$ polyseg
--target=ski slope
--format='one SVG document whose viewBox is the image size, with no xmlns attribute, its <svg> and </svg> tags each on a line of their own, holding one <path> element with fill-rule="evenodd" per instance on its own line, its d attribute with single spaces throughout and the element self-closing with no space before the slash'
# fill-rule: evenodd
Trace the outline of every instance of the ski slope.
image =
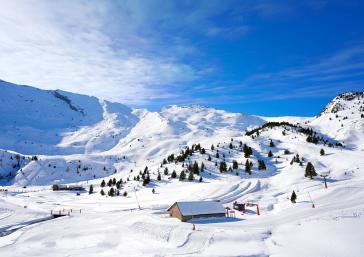
<svg viewBox="0 0 364 257">
<path fill-rule="evenodd" d="M 364 189 L 364 163 L 363 94 L 344 94 L 337 97 L 316 117 L 260 117 L 237 113 L 230 113 L 203 106 L 168 106 L 157 112 L 131 109 L 123 105 L 85 96 L 59 91 L 45 91 L 0 81 L 1 124 L 0 145 L 0 236 L 0 255 L 5 256 L 58 256 L 326 256 L 362 256 L 364 232 Z M 254 207 L 249 207 L 247 213 L 235 212 L 235 217 L 198 219 L 183 223 L 167 214 L 166 209 L 176 201 L 192 201 L 196 200 L 218 200 L 226 207 L 232 208 L 234 201 L 259 204 L 260 216 Z M 262 129 L 258 135 L 246 136 L 245 131 L 263 125 L 267 121 L 286 121 L 313 129 L 330 142 L 343 142 L 343 147 L 321 143 L 317 144 L 306 142 L 307 135 L 289 127 L 281 126 Z M 206 153 L 195 151 L 182 162 L 162 162 L 170 154 L 176 155 L 194 144 L 200 144 Z M 122 181 L 119 197 L 101 196 L 100 190 L 108 191 L 111 187 L 100 187 L 101 181 L 115 178 Z M 205 169 L 194 175 L 194 180 L 179 181 L 178 177 L 187 165 L 196 161 L 200 167 L 203 161 Z M 71 191 L 51 191 L 53 183 L 79 185 L 87 189 L 77 194 Z M 147 167 L 152 182 L 145 186 L 135 179 Z M 309 161 L 313 164 L 318 174 L 312 180 L 304 176 L 306 166 Z M 239 168 L 221 173 L 218 165 L 224 160 L 229 168 L 235 160 Z M 72 214 L 56 219 L 48 219 L 51 211 L 61 211 Z M 253 153 L 249 158 L 244 156 L 243 143 L 252 148 Z M 244 169 L 247 160 L 253 164 L 250 176 Z M 297 203 L 293 204 L 289 199 L 293 190 L 297 193 Z M 264 160 L 266 170 L 258 170 L 258 160 Z M 327 174 L 328 189 L 324 187 L 322 174 Z M 302 164 L 290 161 L 298 153 Z M 94 189 L 93 195 L 87 192 L 91 184 Z M 173 170 L 177 172 L 177 178 L 170 177 Z M 267 157 L 270 150 L 274 157 Z M 324 155 L 319 154 L 321 149 L 325 151 Z M 270 146 L 271 139 L 275 146 Z"/>
</svg>

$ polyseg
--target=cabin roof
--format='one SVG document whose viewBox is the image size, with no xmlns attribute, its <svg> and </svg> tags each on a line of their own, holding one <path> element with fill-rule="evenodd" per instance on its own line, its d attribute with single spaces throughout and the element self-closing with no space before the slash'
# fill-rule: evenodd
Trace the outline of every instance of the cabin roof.
<svg viewBox="0 0 364 257">
<path fill-rule="evenodd" d="M 174 205 L 177 205 L 180 211 L 183 216 L 192 215 L 213 214 L 221 213 L 225 213 L 225 210 L 221 203 L 213 201 L 187 201 L 183 202 L 175 202 L 172 206 L 168 208 L 168 212 Z"/>
</svg>

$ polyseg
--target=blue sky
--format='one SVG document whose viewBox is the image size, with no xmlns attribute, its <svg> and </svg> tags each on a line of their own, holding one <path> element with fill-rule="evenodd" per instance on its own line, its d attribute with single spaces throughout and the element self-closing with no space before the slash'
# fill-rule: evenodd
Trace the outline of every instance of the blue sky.
<svg viewBox="0 0 364 257">
<path fill-rule="evenodd" d="M 219 1 L 215 0 L 195 1 L 141 1 L 46 1 L 42 0 L 10 1 L 0 0 L 0 29 L 2 33 L 0 40 L 0 78 L 15 83 L 26 84 L 46 89 L 61 89 L 73 92 L 88 94 L 138 107 L 144 107 L 155 110 L 170 104 L 195 104 L 206 105 L 231 111 L 263 115 L 297 115 L 308 116 L 317 114 L 332 97 L 344 91 L 364 89 L 364 4 L 359 1 L 325 1 L 321 0 L 299 1 Z"/>
</svg>

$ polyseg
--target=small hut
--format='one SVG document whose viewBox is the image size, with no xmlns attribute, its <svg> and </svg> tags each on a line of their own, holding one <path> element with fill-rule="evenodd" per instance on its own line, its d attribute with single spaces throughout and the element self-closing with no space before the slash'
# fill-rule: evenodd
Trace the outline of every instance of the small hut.
<svg viewBox="0 0 364 257">
<path fill-rule="evenodd" d="M 189 220 L 193 218 L 198 218 L 221 217 L 225 217 L 225 210 L 221 203 L 213 201 L 189 201 L 187 202 L 176 202 L 167 209 L 171 217 L 175 217 L 179 219 L 184 222 Z"/>
</svg>

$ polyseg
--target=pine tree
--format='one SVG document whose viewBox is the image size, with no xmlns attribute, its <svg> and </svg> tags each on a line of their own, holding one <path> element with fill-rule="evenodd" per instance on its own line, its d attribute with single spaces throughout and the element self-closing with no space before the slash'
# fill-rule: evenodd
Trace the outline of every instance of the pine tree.
<svg viewBox="0 0 364 257">
<path fill-rule="evenodd" d="M 275 147 L 275 145 L 273 141 L 271 139 L 270 141 L 270 145 L 269 143 L 270 147 Z"/>
<path fill-rule="evenodd" d="M 245 168 L 245 172 L 249 174 L 250 176 L 251 174 L 251 166 L 249 161 L 247 160 L 246 159 Z"/>
<path fill-rule="evenodd" d="M 238 169 L 238 162 L 235 160 L 233 160 L 233 167 L 231 168 L 235 169 Z"/>
<path fill-rule="evenodd" d="M 200 184 L 203 180 L 202 175 L 199 179 Z"/>
<path fill-rule="evenodd" d="M 193 181 L 194 179 L 194 175 L 193 171 L 190 171 L 189 174 L 188 179 L 189 181 Z"/>
<path fill-rule="evenodd" d="M 116 178 L 113 178 L 112 183 L 114 185 L 116 185 Z"/>
<path fill-rule="evenodd" d="M 91 184 L 89 188 L 89 194 L 92 194 L 93 192 L 93 185 Z"/>
<path fill-rule="evenodd" d="M 109 179 L 108 183 L 107 184 L 110 188 L 112 185 L 112 179 Z"/>
<path fill-rule="evenodd" d="M 174 169 L 171 175 L 172 178 L 176 178 L 177 176 L 176 171 Z"/>
<path fill-rule="evenodd" d="M 216 156 L 216 158 L 219 158 L 219 153 L 217 151 Z"/>
<path fill-rule="evenodd" d="M 220 165 L 219 169 L 221 173 L 228 171 L 227 170 L 227 166 L 225 162 L 226 161 L 222 161 L 221 163 L 220 161 Z"/>
<path fill-rule="evenodd" d="M 313 165 L 311 162 L 308 162 L 305 170 L 305 177 L 310 177 L 310 179 L 313 179 L 313 176 L 317 176 L 317 174 Z"/>
<path fill-rule="evenodd" d="M 109 192 L 109 195 L 112 196 L 114 196 L 115 191 L 113 187 L 112 186 Z"/>
<path fill-rule="evenodd" d="M 202 161 L 200 171 L 203 172 L 204 172 L 205 166 L 203 162 Z"/>
<path fill-rule="evenodd" d="M 192 169 L 193 173 L 199 175 L 199 169 L 197 161 L 195 161 L 192 167 Z"/>
<path fill-rule="evenodd" d="M 266 170 L 266 166 L 264 160 L 258 160 L 258 169 L 261 170 Z"/>
<path fill-rule="evenodd" d="M 325 155 L 325 153 L 324 149 L 321 148 L 320 153 L 321 156 Z"/>
<path fill-rule="evenodd" d="M 214 151 L 215 148 L 213 144 L 211 146 L 211 151 Z"/>
<path fill-rule="evenodd" d="M 127 193 L 126 190 L 123 194 L 124 197 L 127 197 Z"/>
<path fill-rule="evenodd" d="M 101 189 L 100 193 L 103 197 L 105 194 L 105 193 L 103 189 Z"/>
<path fill-rule="evenodd" d="M 230 150 L 231 149 L 233 149 L 233 144 L 231 142 L 229 145 Z"/>
<path fill-rule="evenodd" d="M 106 184 L 104 180 L 103 179 L 100 186 L 103 187 L 105 187 L 105 183 Z"/>
<path fill-rule="evenodd" d="M 208 161 L 211 161 L 211 156 L 209 154 L 208 159 Z"/>
<path fill-rule="evenodd" d="M 179 180 L 182 181 L 184 181 L 186 177 L 186 175 L 184 171 L 185 170 L 182 170 L 179 176 Z"/>
<path fill-rule="evenodd" d="M 160 181 L 161 179 L 161 175 L 162 174 L 158 173 L 157 180 Z"/>
<path fill-rule="evenodd" d="M 168 175 L 169 173 L 167 166 L 164 170 L 164 175 Z"/>
<path fill-rule="evenodd" d="M 245 158 L 249 158 L 252 153 L 252 148 L 247 146 L 245 143 L 243 147 L 244 156 Z"/>
<path fill-rule="evenodd" d="M 296 191 L 293 191 L 290 199 L 292 203 L 296 203 L 297 196 L 295 192 Z"/>
<path fill-rule="evenodd" d="M 268 157 L 273 157 L 273 153 L 270 151 L 269 150 Z"/>
</svg>

